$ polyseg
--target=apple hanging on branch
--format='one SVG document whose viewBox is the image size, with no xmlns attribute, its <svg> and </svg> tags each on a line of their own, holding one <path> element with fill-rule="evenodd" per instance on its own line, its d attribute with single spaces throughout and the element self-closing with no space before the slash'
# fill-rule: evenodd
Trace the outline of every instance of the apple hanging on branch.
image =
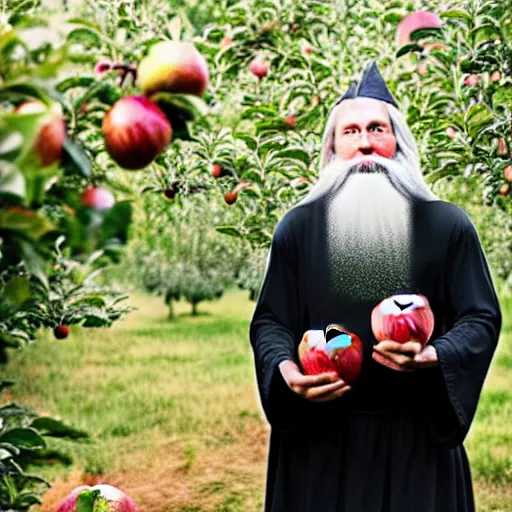
<svg viewBox="0 0 512 512">
<path fill-rule="evenodd" d="M 423 347 L 427 343 L 431 336 L 434 328 L 434 316 L 429 304 L 428 299 L 424 295 L 406 294 L 401 294 L 389 297 L 380 302 L 372 311 L 371 318 L 371 325 L 374 336 L 378 341 L 391 340 L 401 343 L 405 343 L 409 341 L 418 341 Z"/>
<path fill-rule="evenodd" d="M 199 97 L 203 95 L 209 83 L 209 76 L 206 61 L 192 43 L 183 41 L 160 41 L 151 47 L 147 56 L 142 59 L 137 67 L 112 64 L 112 69 L 122 68 L 136 76 L 142 95 L 127 96 L 117 101 L 106 114 L 102 128 L 107 151 L 114 161 L 121 167 L 128 170 L 139 170 L 153 162 L 166 148 L 172 140 L 180 139 L 191 140 L 188 124 L 197 117 L 206 114 L 205 104 Z"/>
<path fill-rule="evenodd" d="M 49 107 L 39 100 L 31 100 L 18 105 L 15 110 L 15 113 L 20 115 L 31 114 L 45 114 L 41 122 L 41 125 L 35 139 L 32 150 L 40 166 L 45 167 L 61 161 L 62 150 L 66 137 L 66 128 L 60 105 L 56 104 Z"/>
<path fill-rule="evenodd" d="M 309 375 L 314 375 L 326 372 L 336 372 L 347 384 L 353 384 L 358 380 L 362 368 L 363 356 L 363 346 L 359 337 L 337 324 L 330 324 L 326 329 L 325 333 L 321 330 L 309 330 L 304 334 L 298 349 L 300 361 L 305 373 Z"/>
</svg>

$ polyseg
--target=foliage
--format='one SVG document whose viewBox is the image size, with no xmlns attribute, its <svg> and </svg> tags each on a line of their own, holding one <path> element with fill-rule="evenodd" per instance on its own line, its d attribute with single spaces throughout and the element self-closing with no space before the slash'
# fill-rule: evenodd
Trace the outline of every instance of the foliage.
<svg viewBox="0 0 512 512">
<path fill-rule="evenodd" d="M 73 440 L 89 440 L 88 434 L 68 426 L 58 420 L 38 414 L 13 402 L 0 406 L 0 509 L 7 511 L 27 511 L 33 504 L 42 503 L 41 499 L 33 492 L 37 488 L 51 486 L 45 479 L 27 472 L 27 466 L 32 465 L 39 465 L 51 463 L 72 464 L 72 459 L 59 451 L 48 449 L 45 438 L 50 437 Z M 0 381 L 0 390 L 13 385 L 12 381 Z"/>
</svg>

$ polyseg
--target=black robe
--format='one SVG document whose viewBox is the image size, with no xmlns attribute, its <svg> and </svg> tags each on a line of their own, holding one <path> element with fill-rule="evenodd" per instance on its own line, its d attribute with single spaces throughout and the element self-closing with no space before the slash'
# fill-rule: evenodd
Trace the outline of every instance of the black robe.
<svg viewBox="0 0 512 512">
<path fill-rule="evenodd" d="M 326 252 L 326 198 L 290 210 L 279 222 L 272 239 L 266 273 L 250 326 L 250 340 L 254 353 L 258 388 L 264 412 L 271 428 L 265 502 L 265 512 L 472 512 L 474 505 L 470 468 L 463 443 L 474 417 L 478 401 L 497 343 L 501 326 L 501 312 L 488 267 L 475 227 L 463 209 L 443 201 L 417 201 L 412 203 L 412 250 L 408 290 L 400 283 L 392 284 L 381 299 L 398 292 L 421 293 L 427 297 L 435 317 L 435 328 L 430 341 L 437 350 L 440 366 L 399 373 L 372 360 L 372 347 L 376 342 L 371 330 L 370 317 L 372 309 L 380 300 L 352 300 L 331 292 L 327 284 L 330 277 Z M 316 403 L 297 395 L 288 388 L 278 368 L 280 362 L 291 358 L 300 366 L 297 349 L 304 331 L 323 328 L 336 322 L 361 337 L 364 347 L 364 359 L 361 377 L 347 394 L 330 402 Z"/>
</svg>

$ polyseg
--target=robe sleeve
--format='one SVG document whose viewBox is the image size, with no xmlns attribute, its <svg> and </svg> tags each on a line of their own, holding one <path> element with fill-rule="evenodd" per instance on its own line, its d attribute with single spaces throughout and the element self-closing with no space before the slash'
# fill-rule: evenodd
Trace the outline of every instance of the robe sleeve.
<svg viewBox="0 0 512 512">
<path fill-rule="evenodd" d="M 250 341 L 254 354 L 256 373 L 261 403 L 268 420 L 272 426 L 278 423 L 278 417 L 285 414 L 280 406 L 293 392 L 288 388 L 277 366 L 284 360 L 298 361 L 297 349 L 301 323 L 299 309 L 297 266 L 297 253 L 291 246 L 291 237 L 290 228 L 283 222 L 279 222 L 273 237 L 267 263 L 267 268 L 250 325 Z"/>
<path fill-rule="evenodd" d="M 438 355 L 439 366 L 428 371 L 433 377 L 433 390 L 434 401 L 432 410 L 431 425 L 434 435 L 440 443 L 453 447 L 463 442 L 468 432 L 474 417 L 479 399 L 498 341 L 502 321 L 500 307 L 485 256 L 476 229 L 464 211 L 457 221 L 452 233 L 448 251 L 447 281 L 448 305 L 453 309 L 449 312 L 454 319 L 452 327 L 433 342 Z"/>
</svg>

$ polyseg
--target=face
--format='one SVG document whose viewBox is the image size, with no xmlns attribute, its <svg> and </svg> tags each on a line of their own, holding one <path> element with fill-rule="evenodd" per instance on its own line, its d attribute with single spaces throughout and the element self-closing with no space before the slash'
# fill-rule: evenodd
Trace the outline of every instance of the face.
<svg viewBox="0 0 512 512">
<path fill-rule="evenodd" d="M 385 158 L 391 158 L 395 155 L 397 144 L 387 110 L 383 102 L 370 98 L 354 98 L 342 102 L 337 115 L 334 145 L 336 156 L 342 160 L 348 160 L 354 158 L 363 158 L 367 155 L 379 155 Z"/>
</svg>

